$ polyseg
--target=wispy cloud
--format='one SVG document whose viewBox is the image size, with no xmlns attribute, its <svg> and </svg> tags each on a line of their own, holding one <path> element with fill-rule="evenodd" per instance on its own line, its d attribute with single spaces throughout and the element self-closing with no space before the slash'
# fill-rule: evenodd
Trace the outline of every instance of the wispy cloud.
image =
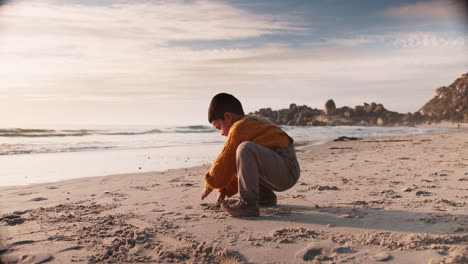
<svg viewBox="0 0 468 264">
<path fill-rule="evenodd" d="M 273 17 L 259 15 L 245 11 L 219 1 L 197 1 L 189 2 L 181 1 L 117 4 L 105 6 L 65 5 L 56 5 L 46 1 L 28 1 L 9 6 L 10 10 L 4 21 L 10 23 L 9 27 L 33 35 L 51 35 L 80 36 L 87 35 L 95 37 L 114 39 L 132 39 L 137 38 L 163 41 L 176 40 L 215 40 L 247 38 L 270 34 L 280 30 L 291 32 L 299 31 L 302 29 L 286 21 L 275 21 Z"/>
<path fill-rule="evenodd" d="M 442 48 L 468 48 L 468 35 L 456 35 L 437 32 L 411 31 L 413 32 L 402 32 L 368 35 L 359 35 L 351 37 L 331 38 L 325 38 L 324 42 L 314 43 L 316 45 L 348 48 L 372 45 L 388 46 L 392 46 L 395 48 Z"/>
<path fill-rule="evenodd" d="M 177 88 L 181 78 L 178 68 L 194 66 L 201 61 L 213 58 L 222 58 L 241 57 L 256 51 L 218 48 L 197 51 L 187 47 L 171 47 L 170 41 L 217 40 L 235 40 L 258 37 L 286 31 L 290 34 L 300 33 L 303 29 L 290 21 L 279 21 L 272 17 L 256 14 L 240 9 L 219 1 L 190 1 L 152 2 L 104 5 L 100 6 L 55 4 L 50 1 L 20 1 L 4 7 L 0 23 L 2 33 L 0 37 L 0 57 L 2 61 L 0 75 L 10 88 L 18 89 L 27 87 L 47 93 L 83 94 L 87 92 L 105 95 L 117 93 L 123 94 L 121 90 L 131 90 L 134 95 L 151 93 L 156 94 L 166 89 Z M 99 83 L 99 89 L 91 88 Z"/>
<path fill-rule="evenodd" d="M 465 10 L 462 5 L 461 1 L 451 0 L 437 0 L 435 1 L 419 2 L 417 3 L 404 5 L 386 10 L 382 14 L 400 19 L 420 19 L 451 20 L 455 20 L 462 19 L 466 15 L 464 12 Z"/>
<path fill-rule="evenodd" d="M 468 49 L 468 36 L 453 36 L 445 35 L 440 33 L 422 32 L 412 32 L 410 33 L 403 33 L 395 34 L 393 39 L 391 41 L 395 46 L 405 48 L 426 48 L 451 49 L 460 49 L 461 52 L 465 49 Z"/>
</svg>

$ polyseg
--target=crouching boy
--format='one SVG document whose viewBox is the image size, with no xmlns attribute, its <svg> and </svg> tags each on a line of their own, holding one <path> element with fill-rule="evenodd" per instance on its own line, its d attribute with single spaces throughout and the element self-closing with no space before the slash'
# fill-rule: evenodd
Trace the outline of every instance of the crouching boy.
<svg viewBox="0 0 468 264">
<path fill-rule="evenodd" d="M 222 208 L 232 216 L 239 217 L 259 216 L 259 206 L 272 206 L 277 204 L 277 198 L 274 191 L 279 192 L 289 189 L 296 184 L 300 175 L 300 169 L 294 149 L 293 139 L 277 126 L 265 119 L 255 116 L 246 116 L 239 100 L 230 94 L 220 93 L 213 97 L 208 110 L 208 121 L 227 138 L 222 150 L 212 165 L 209 172 L 205 173 L 205 187 L 201 196 L 202 200 L 208 196 L 214 189 L 218 189 L 218 203 L 222 201 Z M 224 199 L 235 194 L 239 192 L 240 200 L 236 202 Z"/>
</svg>

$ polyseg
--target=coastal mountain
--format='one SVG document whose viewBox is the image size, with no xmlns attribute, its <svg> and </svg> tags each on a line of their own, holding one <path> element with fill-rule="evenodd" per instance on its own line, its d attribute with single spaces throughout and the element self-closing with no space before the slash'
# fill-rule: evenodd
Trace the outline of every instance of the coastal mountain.
<svg viewBox="0 0 468 264">
<path fill-rule="evenodd" d="M 462 122 L 468 122 L 468 74 L 464 74 L 448 87 L 443 87 L 436 89 L 435 97 L 428 102 L 417 112 L 404 114 L 388 110 L 382 104 L 372 103 L 365 103 L 352 108 L 347 106 L 336 108 L 335 102 L 331 99 L 326 102 L 323 109 L 311 108 L 305 105 L 301 106 L 291 103 L 288 109 L 274 110 L 270 108 L 263 108 L 251 114 L 256 114 L 261 115 L 280 125 L 313 126 L 359 125 L 364 126 L 409 126 L 424 123 L 428 124 L 430 123 L 443 121 Z"/>
</svg>

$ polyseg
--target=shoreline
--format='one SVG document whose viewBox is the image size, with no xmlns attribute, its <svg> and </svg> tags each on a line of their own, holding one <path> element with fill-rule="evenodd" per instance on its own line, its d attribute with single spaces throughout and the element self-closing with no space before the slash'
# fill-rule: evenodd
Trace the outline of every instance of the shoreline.
<svg viewBox="0 0 468 264">
<path fill-rule="evenodd" d="M 57 262 L 98 263 L 158 262 L 231 263 L 314 263 L 323 262 L 378 263 L 382 261 L 394 263 L 462 263 L 467 259 L 468 240 L 467 191 L 468 185 L 468 130 L 442 133 L 384 137 L 344 142 L 333 142 L 304 148 L 298 155 L 302 174 L 297 185 L 290 190 L 278 193 L 278 206 L 262 208 L 260 218 L 231 218 L 214 204 L 217 194 L 213 194 L 204 201 L 199 199 L 203 186 L 203 175 L 209 169 L 209 165 L 158 172 L 137 173 L 75 179 L 59 182 L 0 188 L 1 207 L 0 226 L 0 258 L 6 263 L 14 263 L 21 259 Z"/>
<path fill-rule="evenodd" d="M 44 184 L 53 183 L 70 180 L 100 177 L 112 177 L 113 175 L 128 174 L 151 173 L 163 172 L 168 170 L 181 169 L 189 169 L 202 166 L 205 166 L 215 159 L 208 159 L 205 157 L 201 159 L 202 163 L 196 165 L 194 159 L 178 157 L 172 157 L 176 159 L 185 159 L 185 162 L 190 161 L 189 165 L 185 164 L 181 167 L 168 166 L 168 169 L 156 170 L 141 169 L 133 171 L 114 172 L 107 173 L 105 167 L 110 165 L 111 160 L 106 160 L 106 164 L 101 164 L 98 166 L 103 168 L 99 170 L 107 174 L 94 174 L 90 172 L 82 173 L 88 176 L 75 177 L 71 177 L 67 179 L 63 179 L 53 180 L 49 179 L 44 182 L 26 183 L 27 184 L 2 185 L 0 188 L 5 187 L 14 187 L 29 186 L 39 184 Z M 419 125 L 414 128 L 432 128 L 439 129 L 444 128 L 453 130 L 449 131 L 426 132 L 413 134 L 401 135 L 394 135 L 390 136 L 386 135 L 381 135 L 360 137 L 359 140 L 364 140 L 372 138 L 391 137 L 432 134 L 448 133 L 464 131 L 468 131 L 468 123 L 457 129 L 457 123 L 445 122 L 433 125 Z M 312 141 L 296 141 L 295 143 L 297 152 L 301 152 L 305 149 L 331 143 L 337 138 L 324 139 Z M 27 155 L 44 155 L 48 154 L 58 156 L 56 155 L 67 154 L 78 156 L 72 159 L 73 160 L 77 159 L 80 157 L 88 161 L 93 158 L 91 157 L 81 155 L 89 152 L 69 152 L 57 153 L 53 152 L 51 153 L 15 154 L 20 156 Z M 144 155 L 148 156 L 148 160 L 142 160 L 144 164 L 134 164 L 137 166 L 147 165 L 146 162 L 153 162 L 149 160 L 149 156 L 153 156 L 144 149 L 135 149 L 133 156 L 139 155 L 140 156 Z M 37 161 L 47 162 L 47 159 L 51 157 L 39 156 Z M 124 149 L 122 150 L 112 150 L 108 154 L 112 156 L 114 151 L 118 151 L 131 152 L 131 150 Z M 101 156 L 102 152 L 96 151 L 92 151 L 91 154 Z M 128 158 L 133 155 L 130 153 L 124 154 Z M 345 133 L 339 135 L 339 137 L 344 136 L 350 136 Z M 202 151 L 198 150 L 195 154 L 199 155 Z M 70 163 L 68 159 L 64 160 L 65 162 Z M 60 164 L 58 169 L 66 169 L 65 167 L 60 168 Z M 63 160 L 59 159 L 55 162 L 60 162 Z M 46 177 L 51 177 L 48 175 L 42 175 Z M 109 167 L 110 171 L 115 170 Z M 153 155 L 156 157 L 161 154 Z M 36 179 L 39 176 L 35 176 Z"/>
</svg>

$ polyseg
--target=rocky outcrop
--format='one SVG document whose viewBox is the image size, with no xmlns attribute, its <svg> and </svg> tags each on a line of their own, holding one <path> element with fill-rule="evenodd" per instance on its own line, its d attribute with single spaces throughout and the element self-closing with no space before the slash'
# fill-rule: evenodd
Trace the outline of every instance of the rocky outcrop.
<svg viewBox="0 0 468 264">
<path fill-rule="evenodd" d="M 426 119 L 438 121 L 445 120 L 459 122 L 468 122 L 468 73 L 463 75 L 448 87 L 444 86 L 436 89 L 434 98 L 433 98 L 422 107 L 418 112 L 422 115 L 427 115 Z"/>
<path fill-rule="evenodd" d="M 252 113 L 261 115 L 280 125 L 311 126 L 326 126 L 349 125 L 376 126 L 417 125 L 415 124 L 426 123 L 439 122 L 444 120 L 458 122 L 468 122 L 468 74 L 464 74 L 452 84 L 448 87 L 442 87 L 437 89 L 434 98 L 427 103 L 417 112 L 404 114 L 388 110 L 382 105 L 373 102 L 369 104 L 357 105 L 352 108 L 345 106 L 337 109 L 335 102 L 331 99 L 326 102 L 323 110 L 317 109 L 313 109 L 305 105 L 299 106 L 295 104 L 291 104 L 288 109 L 274 110 L 270 108 L 264 108 Z"/>
<path fill-rule="evenodd" d="M 313 109 L 307 106 L 299 106 L 295 104 L 291 104 L 289 109 L 273 110 L 270 108 L 264 108 L 252 113 L 264 116 L 277 124 L 284 125 L 307 126 L 326 126 L 349 125 L 396 125 L 409 124 L 414 121 L 408 117 L 402 122 L 405 115 L 385 109 L 383 105 L 374 103 L 355 106 L 354 108 L 346 107 L 336 108 L 335 104 L 333 100 L 328 100 L 325 105 L 325 110 Z"/>
<path fill-rule="evenodd" d="M 318 115 L 323 114 L 323 111 L 318 109 L 313 109 L 307 106 L 298 106 L 295 104 L 291 104 L 289 108 L 290 109 L 273 110 L 270 108 L 264 108 L 257 111 L 253 114 L 258 114 L 263 116 L 269 119 L 277 124 L 288 125 L 297 125 L 301 126 L 312 125 L 307 123 Z"/>
</svg>

